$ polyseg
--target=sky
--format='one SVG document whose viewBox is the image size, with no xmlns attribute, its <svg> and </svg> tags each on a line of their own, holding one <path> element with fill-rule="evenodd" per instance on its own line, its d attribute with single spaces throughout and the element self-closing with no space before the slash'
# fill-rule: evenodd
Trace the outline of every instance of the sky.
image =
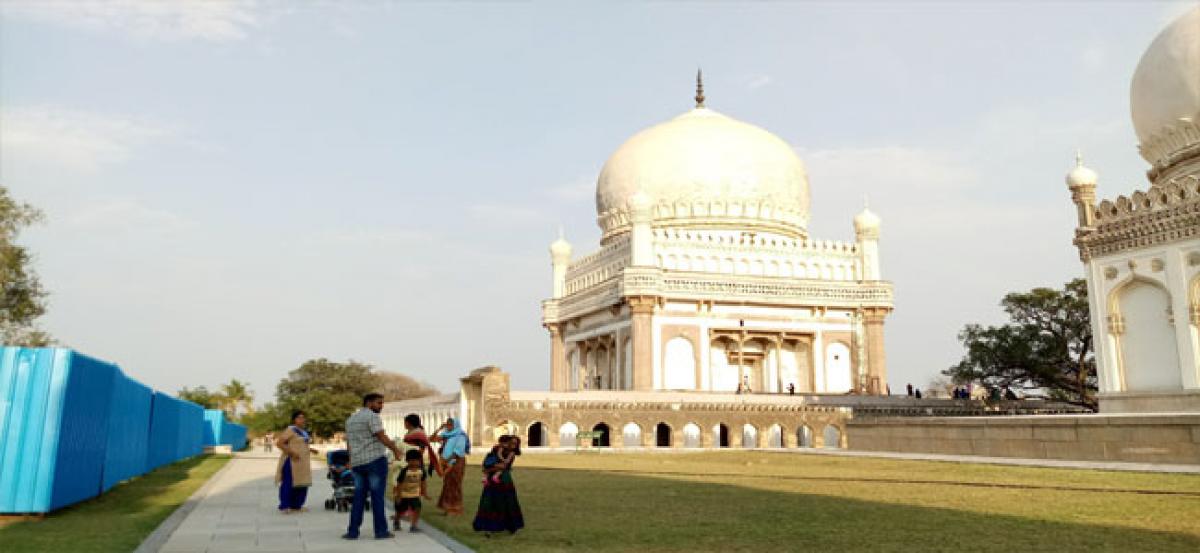
<svg viewBox="0 0 1200 553">
<path fill-rule="evenodd" d="M 441 4 L 398 2 L 66 2 L 0 1 L 0 184 L 46 213 L 46 221 L 21 235 L 51 296 L 41 325 L 63 344 L 118 364 L 130 375 L 164 391 L 243 379 L 262 401 L 272 399 L 276 383 L 306 359 L 358 360 L 454 391 L 467 371 L 490 363 L 511 372 L 514 389 L 547 389 L 550 339 L 540 324 L 540 301 L 551 294 L 549 246 L 561 226 L 579 256 L 598 248 L 594 182 L 606 159 L 628 136 L 691 109 L 696 67 L 703 67 L 708 107 L 769 130 L 794 146 L 808 168 L 812 198 L 811 237 L 852 241 L 852 219 L 865 200 L 882 219 L 882 273 L 895 287 L 895 310 L 885 325 L 891 389 L 924 385 L 963 355 L 956 336 L 964 324 L 1003 322 L 998 302 L 1007 292 L 1061 284 L 1084 273 L 1071 241 L 1076 217 L 1063 179 L 1078 147 L 1100 178 L 1100 199 L 1148 187 L 1129 116 L 1128 85 L 1140 55 L 1163 26 L 1196 2 L 906 2 L 620 3 L 506 2 Z"/>
</svg>

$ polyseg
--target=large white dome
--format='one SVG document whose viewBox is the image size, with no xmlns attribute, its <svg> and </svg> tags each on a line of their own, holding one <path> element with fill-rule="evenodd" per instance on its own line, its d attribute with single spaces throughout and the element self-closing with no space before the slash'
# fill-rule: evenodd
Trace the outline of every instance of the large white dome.
<svg viewBox="0 0 1200 553">
<path fill-rule="evenodd" d="M 1132 119 L 1144 157 L 1152 163 L 1159 164 L 1180 145 L 1168 136 L 1175 133 L 1184 118 L 1200 124 L 1200 5 L 1189 10 L 1160 32 L 1143 55 L 1133 76 L 1130 95 Z"/>
<path fill-rule="evenodd" d="M 770 231 L 797 237 L 804 236 L 808 219 L 809 191 L 804 165 L 789 144 L 767 131 L 702 107 L 698 107 L 671 120 L 639 132 L 620 146 L 603 167 L 598 180 L 596 198 L 598 220 L 606 239 L 629 229 L 628 202 L 639 191 L 649 197 L 654 207 L 654 226 L 659 227 L 725 228 Z"/>
</svg>

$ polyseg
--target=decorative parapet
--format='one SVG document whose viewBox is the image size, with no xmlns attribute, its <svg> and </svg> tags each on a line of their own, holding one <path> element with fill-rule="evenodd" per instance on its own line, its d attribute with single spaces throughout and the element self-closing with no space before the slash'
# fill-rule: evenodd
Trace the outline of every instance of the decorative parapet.
<svg viewBox="0 0 1200 553">
<path fill-rule="evenodd" d="M 1113 200 L 1103 200 L 1096 209 L 1094 227 L 1077 229 L 1074 242 L 1080 251 L 1081 260 L 1086 261 L 1094 257 L 1107 255 L 1134 248 L 1138 248 L 1200 236 L 1200 177 L 1192 175 L 1172 179 L 1165 183 L 1152 185 L 1147 191 L 1137 191 L 1128 197 L 1120 196 Z"/>
<path fill-rule="evenodd" d="M 594 253 L 575 260 L 569 265 L 566 276 L 565 294 L 570 295 L 598 284 L 620 274 L 621 270 L 630 263 L 630 246 L 628 236 L 624 236 L 604 246 L 598 251 Z"/>
<path fill-rule="evenodd" d="M 786 279 L 763 277 L 741 276 L 732 279 L 727 275 L 690 274 L 686 276 L 678 276 L 667 273 L 662 279 L 661 295 L 671 298 L 722 301 L 747 301 L 764 302 L 773 304 L 854 308 L 861 307 L 880 307 L 891 308 L 893 304 L 893 285 L 887 281 L 856 282 Z"/>
<path fill-rule="evenodd" d="M 808 218 L 807 210 L 797 202 L 775 204 L 770 202 L 731 199 L 726 201 L 705 201 L 665 203 L 655 204 L 652 209 L 652 217 L 655 227 L 700 227 L 704 228 L 725 227 L 736 230 L 762 230 L 800 238 L 805 237 Z M 630 231 L 630 214 L 625 205 L 599 214 L 598 222 L 603 232 L 602 243 L 607 243 Z"/>
</svg>

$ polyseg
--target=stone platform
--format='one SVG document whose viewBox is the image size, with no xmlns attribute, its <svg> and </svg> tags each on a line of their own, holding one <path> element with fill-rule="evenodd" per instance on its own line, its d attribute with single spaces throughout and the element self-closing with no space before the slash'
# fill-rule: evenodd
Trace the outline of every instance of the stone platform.
<svg viewBox="0 0 1200 553">
<path fill-rule="evenodd" d="M 1116 414 L 955 417 L 918 417 L 856 418 L 846 422 L 848 448 L 852 450 L 885 452 L 1088 461 L 1108 461 L 1141 463 L 1200 464 L 1200 413 L 1180 413 L 1176 414 Z"/>
</svg>

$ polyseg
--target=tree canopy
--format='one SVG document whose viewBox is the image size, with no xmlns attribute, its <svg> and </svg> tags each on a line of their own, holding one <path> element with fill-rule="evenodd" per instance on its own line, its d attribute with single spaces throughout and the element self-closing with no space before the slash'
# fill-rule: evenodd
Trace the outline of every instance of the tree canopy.
<svg viewBox="0 0 1200 553">
<path fill-rule="evenodd" d="M 220 401 L 219 394 L 215 394 L 207 389 L 204 385 L 193 388 L 183 387 L 177 394 L 177 398 L 198 404 L 206 409 L 216 409 L 220 408 Z"/>
<path fill-rule="evenodd" d="M 31 266 L 33 257 L 26 248 L 15 243 L 21 230 L 42 220 L 43 214 L 33 206 L 15 201 L 4 186 L 0 186 L 0 337 L 4 344 L 37 347 L 49 346 L 53 341 L 48 334 L 36 327 L 34 321 L 46 312 L 46 293 Z"/>
<path fill-rule="evenodd" d="M 1033 394 L 1086 407 L 1095 410 L 1097 384 L 1086 282 L 1082 279 L 1074 279 L 1059 290 L 1048 288 L 1036 288 L 1027 292 L 1016 292 L 1006 295 L 1000 303 L 1011 320 L 1008 324 L 997 326 L 967 325 L 958 336 L 967 350 L 962 361 L 943 372 L 957 383 L 978 383 L 992 387 L 1019 388 Z"/>
<path fill-rule="evenodd" d="M 380 388 L 379 377 L 371 371 L 371 366 L 351 360 L 345 363 L 338 363 L 321 358 L 304 362 L 301 366 L 293 370 L 278 384 L 276 392 L 277 404 L 282 413 L 289 413 L 293 410 L 303 410 L 306 414 L 309 429 L 317 435 L 328 436 L 343 430 L 345 419 L 361 406 L 361 397 Z"/>
</svg>

